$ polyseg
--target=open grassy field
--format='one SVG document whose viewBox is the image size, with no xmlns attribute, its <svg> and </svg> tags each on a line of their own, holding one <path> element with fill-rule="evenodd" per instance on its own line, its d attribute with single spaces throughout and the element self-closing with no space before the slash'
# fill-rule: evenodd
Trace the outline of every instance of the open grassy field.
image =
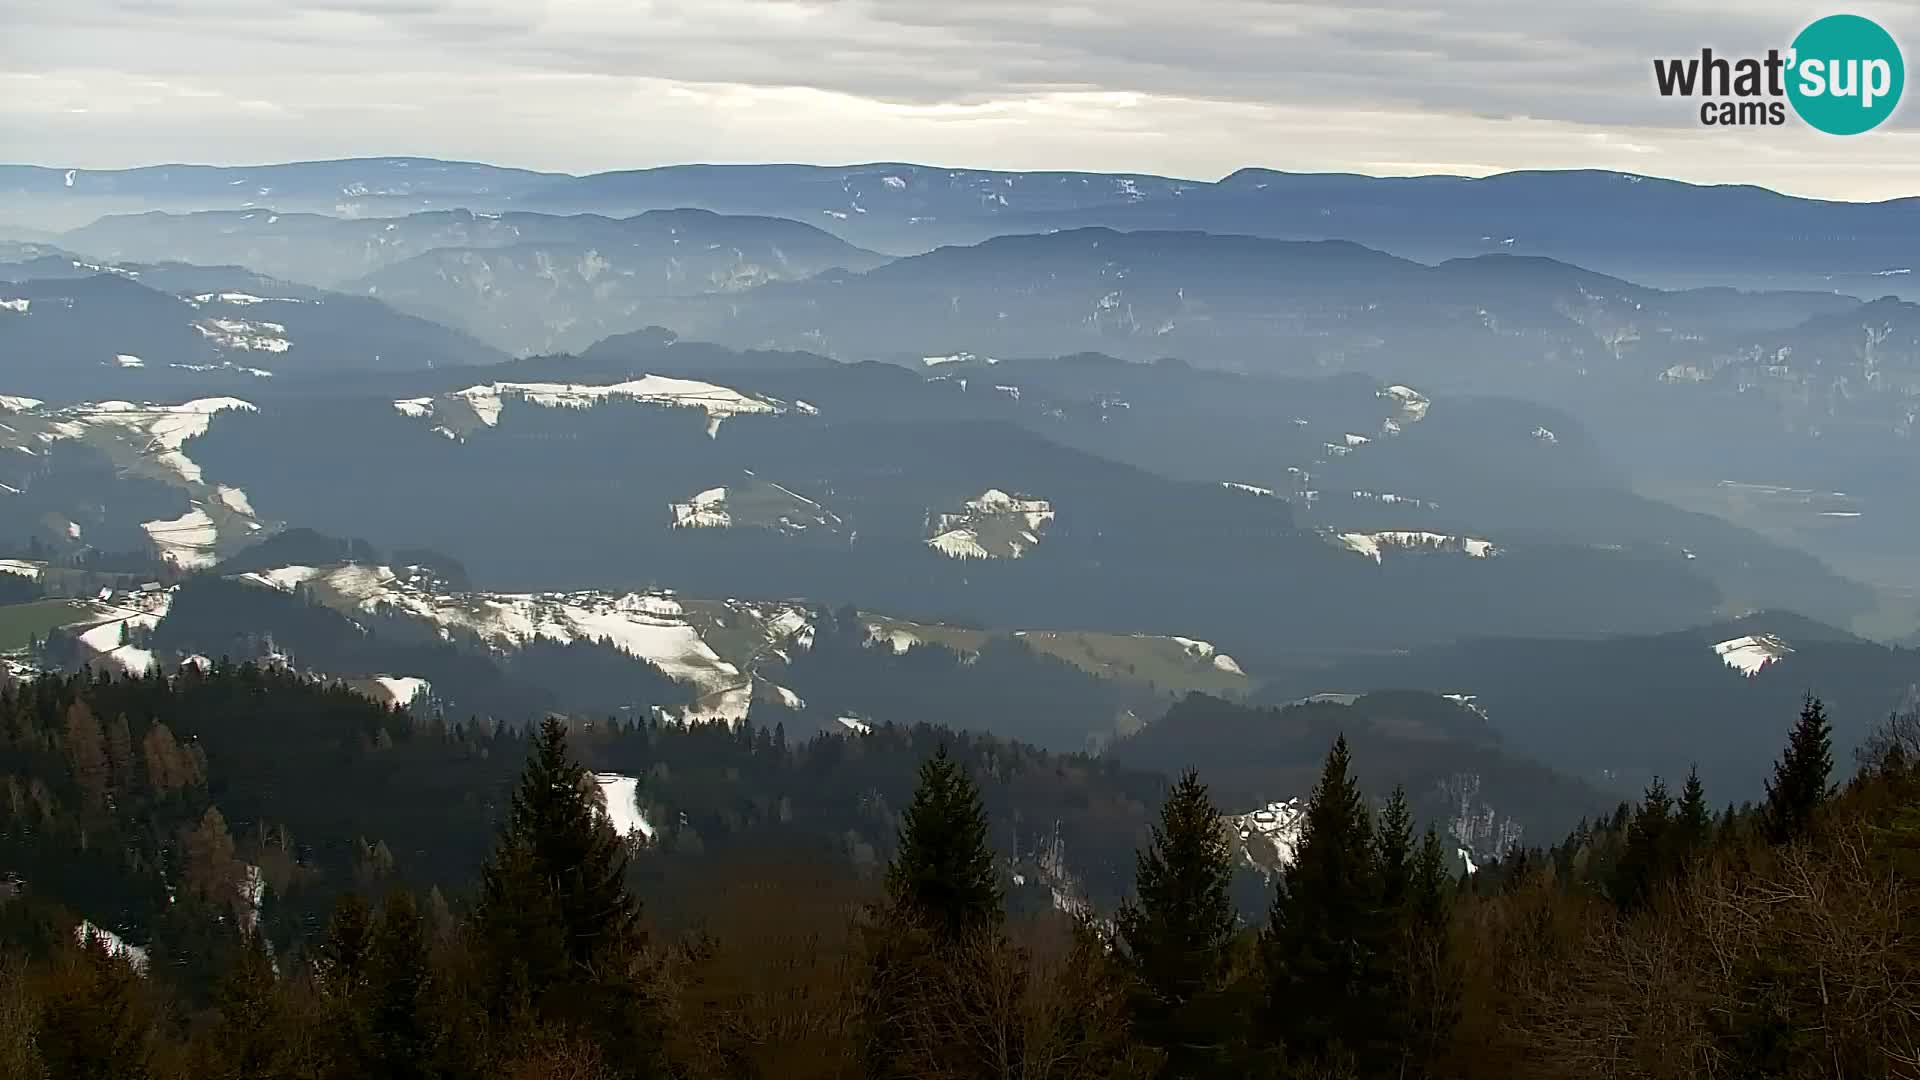
<svg viewBox="0 0 1920 1080">
<path fill-rule="evenodd" d="M 26 647 L 33 636 L 43 637 L 54 628 L 88 620 L 95 610 L 92 604 L 63 599 L 34 601 L 20 604 L 0 605 L 0 651 L 8 651 Z"/>
<path fill-rule="evenodd" d="M 1165 636 L 1115 634 L 1084 631 L 1033 631 L 1014 632 L 1029 648 L 1068 662 L 1100 677 L 1152 685 L 1164 691 L 1181 692 L 1192 690 L 1228 695 L 1245 694 L 1252 683 L 1236 666 L 1224 667 L 1214 663 L 1214 653 L 1201 643 Z M 942 645 L 960 652 L 978 652 L 994 632 L 867 615 L 870 631 L 878 640 L 891 641 L 896 649 L 918 642 Z"/>
</svg>

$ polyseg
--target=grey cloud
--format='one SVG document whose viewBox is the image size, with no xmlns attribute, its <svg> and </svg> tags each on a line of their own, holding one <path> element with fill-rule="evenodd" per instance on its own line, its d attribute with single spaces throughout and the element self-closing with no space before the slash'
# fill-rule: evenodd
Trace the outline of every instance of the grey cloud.
<svg viewBox="0 0 1920 1080">
<path fill-rule="evenodd" d="M 1650 59 L 1701 48 L 1754 49 L 1783 44 L 1806 14 L 1797 0 L 1751 0 L 1737 9 L 1704 0 L 1566 4 L 1543 0 L 1380 0 L 1365 6 L 1237 0 L 1104 0 L 1096 4 L 1048 4 L 1022 0 L 832 0 L 797 4 L 756 0 L 550 0 L 59 0 L 0 0 L 10 39 L 0 50 L 0 75 L 94 72 L 210 86 L 236 100 L 253 94 L 334 124 L 422 103 L 434 137 L 482 147 L 508 114 L 531 127 L 565 120 L 583 102 L 617 103 L 624 116 L 660 119 L 659 144 L 713 143 L 702 157 L 753 151 L 721 140 L 758 130 L 741 108 L 767 108 L 764 96 L 804 88 L 892 110 L 929 134 L 988 121 L 1075 124 L 1052 143 L 1062 149 L 1121 132 L 1164 148 L 1186 137 L 1223 139 L 1196 155 L 1212 161 L 1258 132 L 1324 115 L 1326 126 L 1352 132 L 1338 156 L 1350 164 L 1371 123 L 1377 141 L 1410 138 L 1407 113 L 1466 139 L 1448 157 L 1491 165 L 1534 165 L 1528 146 L 1572 156 L 1580 145 L 1662 140 L 1692 160 L 1708 153 L 1690 108 L 1652 93 Z M 542 130 L 537 146 L 574 146 L 587 158 L 606 148 L 593 115 L 576 115 L 570 129 Z M 1147 103 L 1107 117 L 1083 107 L 1058 120 L 1056 98 L 1070 93 L 1123 95 Z M 853 134 L 824 117 L 813 136 L 817 160 L 850 157 Z M 220 131 L 198 137 L 184 120 L 176 137 L 287 142 L 287 131 Z M 714 89 L 704 105 L 651 101 L 662 86 Z M 1489 140 L 1487 116 L 1558 126 Z M 1778 168 L 1812 169 L 1819 158 L 1797 141 Z M 315 145 L 352 136 L 345 129 L 308 131 Z M 1141 122 L 1181 115 L 1180 127 L 1154 131 Z M 20 146 L 57 145 L 70 134 L 27 138 Z M 1920 112 L 1907 108 L 1896 125 L 1911 131 Z M 708 108 L 708 131 L 689 118 Z M 1400 153 L 1381 144 L 1372 161 Z M 1854 143 L 1841 156 L 1874 154 Z"/>
</svg>

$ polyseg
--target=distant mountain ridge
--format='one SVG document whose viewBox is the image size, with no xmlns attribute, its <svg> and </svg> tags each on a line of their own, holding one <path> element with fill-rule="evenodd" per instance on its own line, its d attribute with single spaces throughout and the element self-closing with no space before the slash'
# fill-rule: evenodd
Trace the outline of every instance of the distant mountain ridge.
<svg viewBox="0 0 1920 1080">
<path fill-rule="evenodd" d="M 769 281 L 801 279 L 831 268 L 863 271 L 888 260 L 812 226 L 780 218 L 722 215 L 695 209 L 654 210 L 619 219 L 589 214 L 475 213 L 464 209 L 413 213 L 389 219 L 283 213 L 261 210 L 110 216 L 69 234 L 64 242 L 102 257 L 146 261 L 179 260 L 212 265 L 241 264 L 266 274 L 380 299 L 404 311 L 462 329 L 510 354 L 582 349 L 596 340 L 670 317 L 671 298 L 712 293 L 731 295 Z"/>
<path fill-rule="evenodd" d="M 378 300 L 295 285 L 237 267 L 206 267 L 183 264 L 98 264 L 63 255 L 38 254 L 19 262 L 0 261 L 0 381 L 8 393 L 56 401 L 117 398 L 172 398 L 254 389 L 274 378 L 331 377 L 347 372 L 426 369 L 496 362 L 505 355 L 458 331 L 399 311 Z"/>
<path fill-rule="evenodd" d="M 1547 256 L 1667 287 L 1712 284 L 1898 294 L 1920 300 L 1911 253 L 1920 249 L 1920 198 L 1849 204 L 1798 197 L 1751 186 L 1706 185 L 1604 170 L 1516 171 L 1475 178 L 1443 175 L 1389 177 L 1244 168 L 1214 182 L 1128 173 L 984 170 L 883 162 L 849 165 L 673 165 L 580 176 L 403 157 L 228 167 L 176 165 L 109 171 L 0 165 L 0 220 L 41 228 L 73 228 L 108 213 L 150 209 L 189 210 L 267 207 L 361 217 L 460 207 L 493 212 L 514 209 L 626 216 L 651 209 L 687 207 L 785 217 L 824 227 L 863 247 L 904 255 L 1007 233 L 1102 225 L 1123 229 L 1197 229 L 1291 239 L 1347 239 L 1426 261 L 1497 251 Z"/>
</svg>

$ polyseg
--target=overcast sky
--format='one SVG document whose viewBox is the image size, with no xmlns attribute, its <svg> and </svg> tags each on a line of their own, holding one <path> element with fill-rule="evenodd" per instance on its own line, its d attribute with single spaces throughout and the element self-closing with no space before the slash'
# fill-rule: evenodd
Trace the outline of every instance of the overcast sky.
<svg viewBox="0 0 1920 1080">
<path fill-rule="evenodd" d="M 92 169 L 170 162 L 247 163 L 343 156 L 417 154 L 574 172 L 685 162 L 900 160 L 954 166 L 1138 171 L 1210 180 L 1247 164 L 1291 170 L 1478 174 L 1516 168 L 1600 167 L 1710 182 L 1758 183 L 1796 193 L 1861 200 L 1920 193 L 1920 109 L 1907 105 L 1881 130 L 1848 139 L 1822 136 L 1798 124 L 1733 132 L 1700 127 L 1694 105 L 1655 94 L 1650 60 L 1712 48 L 1741 56 L 1787 45 L 1802 25 L 1834 10 L 1786 0 L 1379 0 L 1370 6 L 1237 0 L 233 0 L 0 0 L 0 160 Z M 1851 3 L 1907 43 L 1920 42 L 1920 1 Z"/>
</svg>

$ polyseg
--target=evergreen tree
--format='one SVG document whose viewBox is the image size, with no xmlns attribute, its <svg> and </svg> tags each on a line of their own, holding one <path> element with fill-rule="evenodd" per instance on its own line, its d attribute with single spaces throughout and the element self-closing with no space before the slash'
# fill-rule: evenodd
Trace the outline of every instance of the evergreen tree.
<svg viewBox="0 0 1920 1080">
<path fill-rule="evenodd" d="M 1613 897 L 1623 910 L 1635 910 L 1647 904 L 1670 874 L 1674 834 L 1673 802 L 1662 780 L 1657 776 L 1646 790 L 1645 797 L 1628 825 L 1625 844 L 1614 872 Z"/>
<path fill-rule="evenodd" d="M 975 784 L 942 747 L 921 767 L 915 796 L 904 814 L 897 853 L 886 874 L 888 898 L 903 911 L 924 920 L 952 939 L 967 930 L 999 925 L 1003 919 L 1002 895 L 989 838 L 989 824 Z"/>
<path fill-rule="evenodd" d="M 421 1080 L 434 1074 L 438 1039 L 430 1013 L 429 995 L 433 971 L 425 924 L 410 893 L 398 889 L 387 897 L 373 940 L 369 961 L 369 1028 L 374 1075 L 399 1080 Z"/>
<path fill-rule="evenodd" d="M 234 955 L 233 964 L 217 986 L 215 1001 L 219 1017 L 206 1045 L 208 1060 L 202 1065 L 202 1075 L 231 1080 L 274 1080 L 299 1076 L 298 1037 L 277 983 L 277 975 L 263 934 L 249 931 Z"/>
<path fill-rule="evenodd" d="M 325 1012 L 327 1049 L 335 1064 L 335 1075 L 343 1078 L 364 1075 L 373 1057 L 368 1011 L 367 990 L 374 929 L 373 916 L 364 900 L 356 893 L 347 893 L 336 902 L 325 936 L 316 949 L 315 977 Z"/>
<path fill-rule="evenodd" d="M 1260 1025 L 1265 1041 L 1280 1048 L 1294 1062 L 1332 1062 L 1348 1055 L 1369 1057 L 1389 978 L 1380 968 L 1385 922 L 1379 907 L 1379 885 L 1369 813 L 1352 773 L 1349 749 L 1342 735 L 1333 746 L 1309 802 L 1295 859 L 1279 882 L 1260 945 L 1267 990 Z M 1370 1060 L 1357 1063 L 1363 1066 L 1383 1064 Z"/>
<path fill-rule="evenodd" d="M 1379 819 L 1375 840 L 1375 848 L 1380 878 L 1380 901 L 1384 910 L 1401 911 L 1407 903 L 1413 870 L 1414 856 L 1410 806 L 1403 787 L 1397 785 Z"/>
<path fill-rule="evenodd" d="M 1136 901 L 1123 906 L 1116 919 L 1123 960 L 1134 980 L 1129 1002 L 1137 1037 L 1165 1054 L 1160 1075 L 1168 1079 L 1223 1075 L 1230 1059 L 1237 1023 L 1225 1000 L 1237 921 L 1229 893 L 1232 876 L 1229 845 L 1221 817 L 1194 771 L 1184 773 L 1165 804 L 1149 848 L 1137 856 Z"/>
<path fill-rule="evenodd" d="M 1820 699 L 1808 695 L 1782 758 L 1776 762 L 1773 779 L 1766 784 L 1766 798 L 1762 812 L 1763 826 L 1770 841 L 1778 845 L 1804 834 L 1831 793 L 1829 782 L 1832 769 L 1831 728 Z"/>
<path fill-rule="evenodd" d="M 622 1070 L 636 1074 L 651 1054 L 658 1028 L 631 973 L 641 942 L 638 901 L 625 886 L 626 849 L 604 817 L 584 769 L 569 757 L 564 721 L 550 716 L 541 726 L 493 854 L 482 869 L 481 893 L 472 924 L 482 962 L 488 1015 L 504 1030 L 521 1030 L 534 1020 L 590 1031 L 621 1056 Z"/>
<path fill-rule="evenodd" d="M 354 997 L 365 983 L 373 930 L 372 915 L 364 899 L 356 893 L 347 893 L 336 902 L 325 935 L 317 949 L 320 981 L 330 996 Z"/>
<path fill-rule="evenodd" d="M 886 871 L 886 900 L 866 934 L 867 965 L 860 1000 L 861 1057 L 865 1074 L 875 1080 L 909 1080 L 930 1072 L 953 1077 L 992 1077 L 1011 1054 L 1017 1059 L 1020 1033 L 994 1001 L 995 990 L 981 980 L 996 965 L 982 961 L 991 955 L 1023 967 L 1024 959 L 1009 953 L 998 931 L 1004 918 L 995 862 L 988 841 L 988 821 L 975 784 L 942 747 L 922 765 L 913 801 L 905 812 L 896 855 Z M 949 1013 L 957 1011 L 973 1021 L 954 1028 Z"/>
<path fill-rule="evenodd" d="M 80 950 L 63 951 L 42 992 L 36 1036 L 38 1054 L 50 1077 L 78 1080 L 141 1080 L 152 1075 L 159 1018 L 144 979 L 123 957 L 110 954 L 101 938 L 91 936 Z"/>
<path fill-rule="evenodd" d="M 1386 927 L 1377 964 L 1391 975 L 1391 982 L 1382 989 L 1382 1006 L 1372 1038 L 1385 1052 L 1404 1051 L 1409 1044 L 1414 1012 L 1413 991 L 1417 949 L 1421 946 L 1413 913 L 1415 861 L 1410 807 L 1403 788 L 1397 785 L 1377 821 L 1374 842 L 1379 908 Z"/>
<path fill-rule="evenodd" d="M 1677 850 L 1683 860 L 1689 861 L 1708 846 L 1712 840 L 1715 825 L 1713 813 L 1705 801 L 1703 785 L 1700 781 L 1696 764 L 1690 772 L 1678 805 L 1675 822 Z"/>
<path fill-rule="evenodd" d="M 1409 903 L 1408 947 L 1409 1047 L 1416 1070 L 1431 1065 L 1455 1023 L 1459 1008 L 1459 973 L 1455 964 L 1451 942 L 1451 891 L 1444 850 L 1437 831 L 1430 826 L 1425 832 L 1414 864 Z"/>
</svg>

